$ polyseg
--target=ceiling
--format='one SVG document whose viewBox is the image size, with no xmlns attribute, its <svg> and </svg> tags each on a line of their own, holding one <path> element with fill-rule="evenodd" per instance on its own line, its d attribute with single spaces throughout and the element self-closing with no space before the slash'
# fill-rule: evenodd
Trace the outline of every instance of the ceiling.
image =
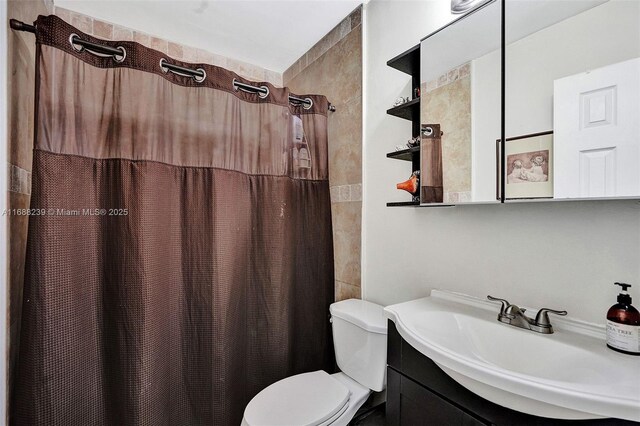
<svg viewBox="0 0 640 426">
<path fill-rule="evenodd" d="M 220 55 L 236 59 L 278 72 L 283 72 L 359 5 L 362 1 L 352 0 L 172 0 L 54 0 L 54 5 L 137 30 L 168 40 L 213 52 Z"/>
</svg>

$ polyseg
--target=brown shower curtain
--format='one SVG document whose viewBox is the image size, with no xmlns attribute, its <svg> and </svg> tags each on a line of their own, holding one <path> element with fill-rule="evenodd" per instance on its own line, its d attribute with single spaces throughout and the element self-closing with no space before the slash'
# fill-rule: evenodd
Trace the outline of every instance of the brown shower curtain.
<svg viewBox="0 0 640 426">
<path fill-rule="evenodd" d="M 333 301 L 333 256 L 327 164 L 327 99 L 313 94 L 310 110 L 288 103 L 288 90 L 245 80 L 230 71 L 210 65 L 184 63 L 133 42 L 108 42 L 91 37 L 52 15 L 37 20 L 37 114 L 32 197 L 20 348 L 12 404 L 13 425 L 239 425 L 245 404 L 266 385 L 289 375 L 333 366 L 328 306 Z M 76 51 L 68 41 L 74 32 L 82 39 L 125 49 L 125 57 L 100 57 L 88 51 Z M 206 71 L 204 82 L 162 70 L 161 58 L 174 64 Z M 271 89 L 267 98 L 233 89 L 233 80 Z M 293 141 L 294 117 L 301 117 L 306 145 Z M 304 147 L 311 157 L 310 170 L 293 157 Z"/>
</svg>

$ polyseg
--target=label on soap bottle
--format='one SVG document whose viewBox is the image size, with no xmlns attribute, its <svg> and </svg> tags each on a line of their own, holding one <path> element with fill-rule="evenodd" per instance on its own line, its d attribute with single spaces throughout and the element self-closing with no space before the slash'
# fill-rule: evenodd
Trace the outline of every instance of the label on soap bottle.
<svg viewBox="0 0 640 426">
<path fill-rule="evenodd" d="M 622 324 L 607 320 L 607 334 L 606 339 L 609 346 L 625 351 L 635 353 L 640 353 L 640 326 L 637 326 Z"/>
</svg>

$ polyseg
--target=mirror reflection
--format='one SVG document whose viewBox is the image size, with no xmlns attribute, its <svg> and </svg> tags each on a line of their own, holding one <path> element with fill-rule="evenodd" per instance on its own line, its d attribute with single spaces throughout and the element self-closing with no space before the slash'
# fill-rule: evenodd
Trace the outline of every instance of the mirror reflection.
<svg viewBox="0 0 640 426">
<path fill-rule="evenodd" d="M 454 204 L 476 202 L 497 202 L 495 141 L 500 138 L 501 88 L 501 1 L 494 1 L 483 5 L 439 31 L 426 37 L 421 43 L 421 121 L 423 130 L 421 144 L 421 203 L 437 203 Z M 438 127 L 440 132 L 432 134 Z"/>
<path fill-rule="evenodd" d="M 631 0 L 505 0 L 505 165 L 501 165 L 501 1 L 494 1 L 483 5 L 423 40 L 421 44 L 421 122 L 424 129 L 440 128 L 440 138 L 421 134 L 421 203 L 438 203 L 495 202 L 500 194 L 500 174 L 504 173 L 505 197 L 508 202 L 533 200 L 640 198 L 640 36 L 640 2 Z"/>
<path fill-rule="evenodd" d="M 506 111 L 505 134 L 506 173 L 505 194 L 507 199 L 551 198 L 555 199 L 582 198 L 639 197 L 640 193 L 640 125 L 640 2 L 620 0 L 525 1 L 511 0 L 506 2 Z"/>
</svg>

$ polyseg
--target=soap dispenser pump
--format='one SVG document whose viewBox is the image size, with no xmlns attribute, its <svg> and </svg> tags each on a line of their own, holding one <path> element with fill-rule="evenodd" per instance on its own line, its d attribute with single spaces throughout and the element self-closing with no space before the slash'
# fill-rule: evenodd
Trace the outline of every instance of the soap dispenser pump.
<svg viewBox="0 0 640 426">
<path fill-rule="evenodd" d="M 622 290 L 617 298 L 617 303 L 611 307 L 607 313 L 607 319 L 606 336 L 607 346 L 615 351 L 631 355 L 640 355 L 640 313 L 636 308 L 631 305 L 632 299 L 626 290 L 632 285 L 617 282 L 613 284 L 620 286 Z"/>
</svg>

